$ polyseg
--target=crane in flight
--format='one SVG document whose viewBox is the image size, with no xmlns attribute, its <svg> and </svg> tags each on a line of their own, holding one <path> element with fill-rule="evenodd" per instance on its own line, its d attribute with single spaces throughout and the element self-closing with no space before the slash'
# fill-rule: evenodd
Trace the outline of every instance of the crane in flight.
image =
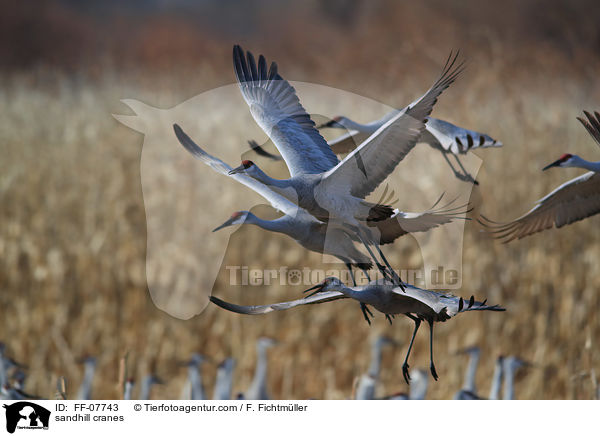
<svg viewBox="0 0 600 436">
<path fill-rule="evenodd" d="M 484 133 L 473 131 L 433 117 L 427 117 L 424 131 L 418 142 L 427 144 L 440 152 L 456 178 L 460 180 L 479 184 L 475 179 L 465 168 L 460 160 L 458 155 L 463 155 L 475 148 L 502 147 L 502 143 Z M 358 146 L 380 127 L 384 124 L 385 120 L 394 115 L 398 111 L 392 111 L 380 119 L 366 124 L 361 124 L 343 116 L 336 116 L 320 124 L 317 128 L 320 130 L 324 128 L 341 128 L 349 131 L 334 139 L 327 142 L 336 155 L 347 154 Z M 280 161 L 282 157 L 264 150 L 269 141 L 261 146 L 254 140 L 249 140 L 248 144 L 251 150 L 260 156 L 276 161 Z M 455 168 L 448 156 L 452 156 L 461 171 Z"/>
<path fill-rule="evenodd" d="M 596 162 L 587 161 L 576 155 L 570 154 L 563 154 L 559 159 L 543 168 L 544 171 L 554 167 L 572 167 L 586 169 L 590 171 L 563 184 L 541 199 L 537 203 L 530 211 L 513 221 L 506 223 L 495 222 L 482 215 L 479 221 L 495 238 L 501 239 L 506 243 L 554 227 L 559 228 L 594 215 L 600 213 L 600 161 Z M 581 117 L 577 118 L 600 147 L 600 115 L 597 111 L 593 114 L 584 110 L 585 119 Z"/>
<path fill-rule="evenodd" d="M 340 162 L 320 133 L 300 102 L 293 87 L 278 74 L 277 65 L 273 62 L 268 71 L 265 57 L 260 55 L 257 64 L 251 52 L 244 53 L 240 46 L 235 45 L 233 51 L 234 68 L 241 92 L 256 122 L 272 140 L 286 163 L 290 174 L 289 179 L 273 179 L 251 161 L 245 159 L 240 166 L 232 170 L 231 174 L 244 173 L 264 184 L 324 222 L 332 221 L 336 225 L 354 233 L 366 248 L 372 258 L 378 262 L 370 247 L 374 245 L 397 285 L 403 285 L 383 254 L 367 223 L 381 221 L 392 216 L 394 212 L 392 207 L 366 201 L 365 197 L 375 190 L 414 146 L 425 128 L 424 120 L 430 113 L 439 96 L 456 78 L 462 70 L 463 64 L 455 65 L 458 54 L 449 57 L 440 77 L 424 95 L 393 117 L 344 159 Z"/>
<path fill-rule="evenodd" d="M 455 177 L 461 180 L 479 184 L 467 171 L 460 160 L 458 155 L 463 155 L 476 148 L 499 147 L 503 144 L 486 134 L 462 128 L 446 121 L 430 117 L 425 119 L 425 129 L 417 142 L 427 144 L 440 152 L 451 169 Z M 318 128 L 333 128 L 346 129 L 346 133 L 328 142 L 335 154 L 343 154 L 351 151 L 365 140 L 399 112 L 394 109 L 381 118 L 365 124 L 358 123 L 344 116 L 336 116 L 327 122 L 322 124 Z M 264 153 L 270 154 L 260 147 L 258 149 L 255 144 L 250 144 L 252 149 L 259 154 Z M 449 160 L 448 155 L 452 155 L 461 171 L 459 172 Z"/>
<path fill-rule="evenodd" d="M 248 211 L 234 212 L 229 219 L 219 226 L 214 231 L 233 225 L 252 224 L 269 231 L 285 234 L 310 251 L 332 255 L 343 261 L 348 269 L 354 285 L 356 281 L 352 268 L 354 266 L 362 270 L 371 282 L 368 272 L 372 267 L 371 259 L 356 248 L 354 244 L 356 238 L 349 233 L 338 227 L 331 226 L 317 219 L 306 211 L 273 190 L 268 186 L 242 173 L 232 173 L 232 168 L 221 160 L 207 153 L 190 138 L 176 123 L 173 129 L 179 141 L 190 154 L 210 167 L 216 172 L 225 175 L 250 188 L 267 200 L 272 207 L 283 213 L 283 217 L 273 220 L 263 220 Z M 429 210 L 417 213 L 394 210 L 394 214 L 388 219 L 371 223 L 377 228 L 378 243 L 382 245 L 392 243 L 398 238 L 409 233 L 424 232 L 457 219 L 465 218 L 462 214 L 468 212 L 463 206 L 452 207 L 453 201 L 438 208 L 441 196 Z M 361 303 L 361 308 L 366 321 L 370 323 L 368 307 Z M 379 269 L 385 273 L 383 265 L 378 265 Z"/>
<path fill-rule="evenodd" d="M 377 310 L 387 315 L 403 314 L 412 319 L 415 325 L 402 368 L 403 375 L 407 383 L 410 381 L 408 361 L 416 334 L 422 321 L 426 321 L 430 328 L 430 372 L 436 381 L 438 377 L 433 360 L 433 327 L 435 322 L 444 322 L 461 312 L 477 310 L 498 311 L 506 310 L 496 305 L 486 305 L 486 301 L 482 302 L 476 302 L 473 296 L 468 300 L 448 294 L 422 289 L 406 284 L 404 289 L 389 281 L 382 279 L 374 281 L 364 286 L 347 287 L 338 278 L 328 277 L 321 283 L 305 291 L 315 291 L 303 299 L 267 305 L 249 306 L 242 306 L 226 302 L 214 296 L 210 297 L 211 302 L 227 310 L 237 313 L 255 315 L 290 309 L 301 305 L 316 304 L 347 298 L 353 299 L 372 306 Z"/>
</svg>

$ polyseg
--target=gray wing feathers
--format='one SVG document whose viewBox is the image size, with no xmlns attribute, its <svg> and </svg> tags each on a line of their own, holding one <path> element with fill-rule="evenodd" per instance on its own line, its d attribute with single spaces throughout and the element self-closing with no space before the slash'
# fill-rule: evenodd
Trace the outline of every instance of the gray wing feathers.
<svg viewBox="0 0 600 436">
<path fill-rule="evenodd" d="M 538 204 L 527 213 L 514 221 L 507 223 L 497 223 L 482 216 L 481 222 L 495 238 L 503 239 L 505 243 L 554 227 L 558 228 L 596 214 L 600 212 L 600 173 L 588 172 L 563 184 L 537 202 Z"/>
<path fill-rule="evenodd" d="M 272 139 L 288 166 L 292 177 L 296 174 L 312 174 L 324 172 L 337 164 L 338 160 L 316 128 L 315 124 L 302 106 L 293 87 L 278 74 L 276 63 L 272 63 L 268 71 L 265 58 L 261 55 L 256 65 L 253 54 L 248 51 L 245 57 L 242 48 L 236 45 L 233 50 L 233 62 L 237 80 L 243 96 L 246 101 L 255 120 L 265 132 Z"/>
<path fill-rule="evenodd" d="M 221 160 L 207 153 L 201 148 L 183 131 L 179 125 L 175 124 L 173 126 L 177 138 L 186 150 L 196 158 L 200 160 L 217 172 L 231 178 L 253 190 L 266 199 L 275 208 L 287 215 L 296 216 L 305 211 L 282 196 L 274 192 L 266 186 L 250 177 L 240 173 L 231 175 L 228 174 L 233 168 Z"/>
<path fill-rule="evenodd" d="M 600 146 L 600 114 L 596 111 L 593 115 L 586 111 L 584 113 L 587 118 L 587 121 L 581 117 L 576 118 L 581 122 L 588 132 Z"/>
<path fill-rule="evenodd" d="M 268 305 L 245 306 L 229 303 L 213 296 L 210 297 L 210 301 L 222 308 L 236 313 L 253 315 L 269 313 L 275 311 L 280 311 L 290 309 L 299 306 L 311 304 L 318 304 L 346 298 L 341 292 L 335 291 L 327 291 L 318 293 L 306 298 L 285 302 Z"/>
<path fill-rule="evenodd" d="M 363 198 L 372 192 L 393 170 L 397 165 L 412 149 L 418 141 L 425 127 L 424 121 L 431 111 L 439 96 L 456 78 L 463 68 L 462 63 L 455 67 L 458 52 L 454 57 L 451 53 L 440 77 L 430 89 L 420 98 L 395 115 L 341 162 L 327 173 L 326 179 L 331 183 L 341 186 L 349 186 L 351 195 L 359 198 Z"/>
<path fill-rule="evenodd" d="M 370 224 L 378 229 L 380 236 L 380 244 L 386 244 L 394 242 L 397 238 L 409 233 L 424 232 L 439 226 L 450 223 L 456 219 L 467 219 L 464 214 L 469 213 L 468 205 L 463 205 L 451 207 L 456 200 L 454 200 L 443 206 L 435 208 L 441 199 L 441 198 L 428 210 L 424 212 L 418 213 L 405 212 L 397 210 L 393 216 L 387 219 Z"/>
<path fill-rule="evenodd" d="M 369 137 L 370 135 L 354 130 L 352 130 L 332 140 L 328 141 L 328 144 L 336 155 L 339 154 L 346 154 L 352 151 Z"/>
</svg>

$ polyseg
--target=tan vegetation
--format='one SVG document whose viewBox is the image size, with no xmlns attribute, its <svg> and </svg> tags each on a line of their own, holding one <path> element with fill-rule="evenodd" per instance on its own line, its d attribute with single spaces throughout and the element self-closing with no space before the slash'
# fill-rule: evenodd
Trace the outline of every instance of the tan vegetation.
<svg viewBox="0 0 600 436">
<path fill-rule="evenodd" d="M 118 100 L 130 97 L 166 109 L 202 92 L 234 81 L 229 52 L 234 41 L 277 61 L 285 78 L 340 87 L 394 106 L 408 102 L 428 86 L 451 48 L 461 47 L 469 67 L 435 107 L 435 116 L 489 134 L 505 143 L 505 148 L 475 152 L 484 161 L 471 199 L 488 217 L 509 220 L 528 210 L 536 199 L 577 174 L 578 170 L 539 171 L 565 151 L 598 161 L 598 149 L 575 118 L 583 109 L 600 110 L 600 93 L 597 20 L 586 13 L 589 1 L 567 6 L 552 3 L 542 15 L 532 13 L 540 2 L 511 3 L 499 10 L 472 2 L 454 8 L 437 1 L 416 5 L 356 4 L 357 13 L 340 25 L 320 3 L 310 3 L 291 18 L 272 24 L 268 15 L 253 17 L 251 24 L 265 23 L 266 29 L 252 27 L 245 35 L 195 28 L 189 21 L 165 20 L 135 21 L 128 40 L 122 24 L 96 58 L 87 54 L 60 65 L 60 54 L 35 65 L 19 59 L 2 70 L 0 102 L 0 339 L 6 342 L 11 354 L 31 368 L 26 390 L 53 399 L 57 377 L 66 376 L 68 396 L 74 394 L 83 372 L 76 359 L 87 353 L 99 357 L 99 374 L 95 383 L 95 398 L 117 398 L 119 359 L 128 351 L 129 371 L 139 377 L 152 367 L 168 383 L 155 387 L 154 398 L 177 398 L 187 373 L 177 364 L 197 350 L 217 362 L 229 356 L 236 358 L 235 389 L 243 391 L 251 381 L 257 336 L 275 336 L 282 344 L 270 351 L 270 388 L 274 399 L 347 398 L 355 379 L 368 365 L 370 336 L 384 331 L 405 346 L 384 353 L 381 395 L 407 389 L 399 371 L 412 323 L 398 317 L 391 328 L 380 315 L 371 328 L 365 324 L 356 303 L 344 301 L 259 317 L 242 317 L 209 306 L 202 314 L 185 322 L 159 311 L 151 301 L 146 282 L 146 220 L 140 170 L 143 136 L 117 123 L 110 114 L 129 112 Z M 506 245 L 491 240 L 474 220 L 466 224 L 463 254 L 463 286 L 455 293 L 506 305 L 507 313 L 467 313 L 437 328 L 436 352 L 439 381 L 430 383 L 429 398 L 449 398 L 460 388 L 465 361 L 453 353 L 465 346 L 478 345 L 483 349 L 478 381 L 485 393 L 496 356 L 515 354 L 535 364 L 517 380 L 518 399 L 580 399 L 594 396 L 589 371 L 600 372 L 599 337 L 600 278 L 597 272 L 600 243 L 599 216 Z M 290 239 L 247 227 L 235 233 L 225 260 L 274 269 L 283 263 L 291 268 L 320 267 L 319 256 L 304 251 Z M 190 164 L 187 170 L 199 173 L 199 192 L 210 189 L 215 203 L 205 205 L 215 219 L 199 223 L 205 230 L 218 226 L 234 210 L 251 208 L 254 203 L 243 187 L 228 184 L 200 164 Z M 249 138 L 244 125 L 228 126 L 228 107 L 214 107 L 210 126 L 198 119 L 194 134 L 215 130 L 215 139 L 227 131 L 226 142 L 201 144 L 234 165 Z M 303 287 L 230 288 L 226 272 L 220 273 L 212 293 L 230 301 L 256 304 L 298 297 Z M 387 249 L 393 265 L 419 266 L 420 256 L 410 238 Z M 409 165 L 422 178 L 441 177 L 442 165 L 433 172 L 424 149 Z M 421 332 L 412 355 L 412 368 L 428 366 L 427 335 Z M 201 242 L 205 257 L 219 250 L 227 232 Z M 428 203 L 418 203 L 390 181 L 400 196 L 399 207 L 414 210 Z M 217 365 L 205 364 L 206 386 L 211 388 Z M 371 115 L 351 106 L 339 110 L 366 120 Z M 173 191 L 153 191 L 168 200 Z M 199 283 L 189 280 L 183 283 L 193 290 Z"/>
</svg>

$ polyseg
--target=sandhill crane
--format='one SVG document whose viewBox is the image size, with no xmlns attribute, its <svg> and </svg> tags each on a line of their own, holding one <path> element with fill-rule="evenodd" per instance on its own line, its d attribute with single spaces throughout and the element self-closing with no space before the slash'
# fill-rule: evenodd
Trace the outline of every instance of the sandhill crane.
<svg viewBox="0 0 600 436">
<path fill-rule="evenodd" d="M 381 366 L 382 351 L 384 346 L 391 345 L 395 343 L 393 340 L 383 335 L 378 335 L 372 343 L 371 350 L 371 361 L 367 373 L 363 374 L 359 380 L 359 382 L 356 393 L 356 400 L 370 400 L 375 398 L 375 392 Z"/>
<path fill-rule="evenodd" d="M 425 128 L 418 142 L 426 143 L 435 149 L 439 150 L 456 177 L 461 180 L 479 184 L 466 170 L 459 159 L 458 154 L 465 154 L 474 148 L 495 147 L 502 146 L 502 143 L 485 134 L 462 128 L 448 122 L 427 116 Z M 348 133 L 344 134 L 328 143 L 334 152 L 338 154 L 349 152 L 366 139 L 397 114 L 399 110 L 393 110 L 380 119 L 363 125 L 343 116 L 337 116 L 328 122 L 323 124 L 319 128 L 329 127 L 347 129 Z M 449 160 L 448 155 L 452 155 L 463 173 L 458 172 Z"/>
<path fill-rule="evenodd" d="M 360 377 L 356 391 L 355 400 L 371 400 L 375 399 L 375 393 L 377 381 L 376 377 L 368 373 L 366 373 Z"/>
<path fill-rule="evenodd" d="M 202 363 L 206 360 L 205 357 L 198 353 L 193 353 L 191 358 L 186 364 L 188 371 L 189 395 L 189 399 L 194 400 L 207 400 L 202 383 L 201 367 Z"/>
<path fill-rule="evenodd" d="M 380 371 L 381 366 L 382 354 L 383 348 L 386 346 L 395 345 L 395 341 L 384 335 L 378 335 L 372 344 L 371 351 L 371 359 L 369 368 L 367 373 L 372 376 L 378 379 Z"/>
<path fill-rule="evenodd" d="M 156 384 L 163 384 L 162 380 L 153 374 L 147 374 L 143 379 L 141 383 L 139 398 L 141 400 L 148 400 L 150 399 L 152 387 Z"/>
<path fill-rule="evenodd" d="M 124 385 L 123 398 L 125 400 L 132 400 L 133 388 L 135 383 L 133 379 L 129 378 L 125 381 Z"/>
<path fill-rule="evenodd" d="M 354 232 L 365 246 L 372 258 L 377 259 L 368 246 L 379 248 L 365 222 L 384 220 L 394 214 L 391 207 L 368 202 L 363 199 L 380 185 L 416 143 L 425 127 L 424 121 L 431 111 L 439 96 L 455 79 L 462 69 L 462 64 L 454 68 L 457 56 L 449 57 L 441 76 L 427 93 L 393 117 L 356 149 L 340 162 L 325 141 L 300 103 L 293 87 L 278 74 L 276 64 L 272 63 L 268 72 L 265 58 L 261 55 L 257 65 L 253 56 L 249 51 L 245 56 L 241 47 L 235 46 L 233 52 L 235 73 L 241 91 L 256 122 L 273 141 L 287 165 L 290 175 L 289 179 L 275 179 L 270 177 L 251 161 L 245 161 L 230 173 L 245 173 L 267 185 L 280 194 L 306 210 L 321 221 L 333 220 L 338 225 L 342 225 Z M 396 283 L 401 284 L 399 279 L 379 249 L 380 254 Z"/>
<path fill-rule="evenodd" d="M 33 400 L 37 399 L 39 400 L 44 399 L 37 396 L 27 393 L 22 390 L 15 387 L 11 386 L 7 383 L 3 384 L 5 385 L 0 386 L 0 400 Z"/>
<path fill-rule="evenodd" d="M 11 383 L 14 388 L 18 389 L 23 390 L 25 386 L 25 382 L 27 377 L 26 373 L 20 369 L 16 369 L 13 374 L 11 378 Z"/>
<path fill-rule="evenodd" d="M 503 363 L 504 385 L 503 400 L 514 400 L 514 378 L 516 371 L 520 368 L 530 366 L 532 365 L 524 361 L 517 357 L 513 356 L 508 357 L 504 358 Z"/>
<path fill-rule="evenodd" d="M 489 400 L 498 400 L 500 397 L 500 391 L 502 383 L 503 373 L 504 360 L 503 356 L 499 356 L 496 361 L 490 389 Z"/>
<path fill-rule="evenodd" d="M 402 369 L 405 380 L 409 383 L 408 361 L 417 331 L 422 321 L 427 321 L 430 327 L 430 370 L 434 380 L 438 378 L 433 360 L 433 323 L 438 322 L 443 322 L 463 311 L 481 310 L 500 311 L 506 310 L 497 305 L 491 306 L 485 305 L 486 301 L 477 303 L 473 296 L 467 301 L 455 296 L 418 288 L 407 284 L 404 289 L 388 281 L 382 279 L 374 281 L 365 286 L 347 287 L 338 279 L 334 277 L 328 277 L 321 283 L 306 291 L 316 290 L 305 299 L 259 306 L 242 306 L 226 302 L 211 295 L 210 300 L 215 304 L 227 310 L 238 313 L 254 315 L 289 309 L 302 305 L 315 304 L 346 298 L 350 298 L 372 306 L 377 310 L 388 315 L 404 314 L 413 320 L 415 325 Z"/>
<path fill-rule="evenodd" d="M 485 227 L 489 228 L 494 237 L 501 239 L 506 243 L 554 227 L 559 228 L 591 216 L 600 212 L 600 161 L 596 162 L 587 161 L 576 155 L 568 154 L 563 154 L 559 159 L 543 168 L 545 170 L 554 167 L 573 167 L 586 169 L 590 171 L 563 184 L 537 202 L 536 206 L 520 218 L 508 223 L 499 223 L 483 217 L 479 220 Z M 581 117 L 577 118 L 583 125 L 596 142 L 600 145 L 600 115 L 597 111 L 593 115 L 584 111 L 587 120 Z"/>
<path fill-rule="evenodd" d="M 367 272 L 372 266 L 371 260 L 355 247 L 352 236 L 341 229 L 326 224 L 318 220 L 306 211 L 274 191 L 266 185 L 246 175 L 239 173 L 232 173 L 232 168 L 221 160 L 207 153 L 192 140 L 176 123 L 173 129 L 179 141 L 190 154 L 210 167 L 216 172 L 227 176 L 248 187 L 269 201 L 272 207 L 282 212 L 285 216 L 271 221 L 263 220 L 248 211 L 235 212 L 225 223 L 213 230 L 216 231 L 225 227 L 240 224 L 254 224 L 266 230 L 286 234 L 308 250 L 320 253 L 333 255 L 343 261 L 349 270 L 353 283 L 357 284 L 351 266 L 359 267 L 369 277 Z M 452 207 L 452 202 L 438 208 L 441 196 L 429 210 L 417 213 L 405 212 L 395 209 L 393 217 L 372 224 L 377 228 L 379 245 L 387 244 L 408 233 L 424 232 L 457 219 L 466 211 L 463 206 Z M 362 313 L 369 324 L 370 322 L 366 306 L 361 304 Z M 379 265 L 381 271 L 384 267 Z"/>
<path fill-rule="evenodd" d="M 16 361 L 12 358 L 7 355 L 6 350 L 6 345 L 4 342 L 0 342 L 0 386 L 4 385 L 8 380 L 8 375 L 11 370 L 16 369 L 27 369 L 24 365 Z"/>
<path fill-rule="evenodd" d="M 227 358 L 218 366 L 213 396 L 213 400 L 227 400 L 231 399 L 232 386 L 233 382 L 233 371 L 235 366 L 235 362 L 233 358 Z"/>
<path fill-rule="evenodd" d="M 269 397 L 267 383 L 267 369 L 268 365 L 267 350 L 278 343 L 274 340 L 266 337 L 262 337 L 258 339 L 256 346 L 257 360 L 254 376 L 250 386 L 244 394 L 244 399 L 249 400 L 269 400 Z"/>
<path fill-rule="evenodd" d="M 428 387 L 428 381 L 427 372 L 422 369 L 415 369 L 411 377 L 411 381 L 408 394 L 404 393 L 399 393 L 393 394 L 381 399 L 392 400 L 425 400 Z"/>
<path fill-rule="evenodd" d="M 84 364 L 84 375 L 80 386 L 78 392 L 76 399 L 81 400 L 92 400 L 92 386 L 96 368 L 97 363 L 95 357 L 89 356 L 82 359 L 82 363 Z"/>
<path fill-rule="evenodd" d="M 476 390 L 476 372 L 480 357 L 480 349 L 475 346 L 462 350 L 461 353 L 469 355 L 469 360 L 465 374 L 465 377 L 463 385 L 460 391 L 458 391 L 454 398 L 456 400 L 474 400 L 479 399 Z"/>
</svg>

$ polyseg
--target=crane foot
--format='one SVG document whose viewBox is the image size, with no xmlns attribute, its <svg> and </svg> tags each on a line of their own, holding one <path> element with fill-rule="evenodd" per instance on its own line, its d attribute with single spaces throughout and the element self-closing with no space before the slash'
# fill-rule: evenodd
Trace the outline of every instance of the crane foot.
<svg viewBox="0 0 600 436">
<path fill-rule="evenodd" d="M 405 362 L 402 367 L 402 373 L 405 380 L 407 384 L 410 384 L 409 365 Z"/>
<path fill-rule="evenodd" d="M 430 370 L 431 374 L 433 377 L 436 382 L 438 379 L 438 375 L 436 371 L 436 369 L 433 363 L 433 361 L 430 366 Z"/>
</svg>

